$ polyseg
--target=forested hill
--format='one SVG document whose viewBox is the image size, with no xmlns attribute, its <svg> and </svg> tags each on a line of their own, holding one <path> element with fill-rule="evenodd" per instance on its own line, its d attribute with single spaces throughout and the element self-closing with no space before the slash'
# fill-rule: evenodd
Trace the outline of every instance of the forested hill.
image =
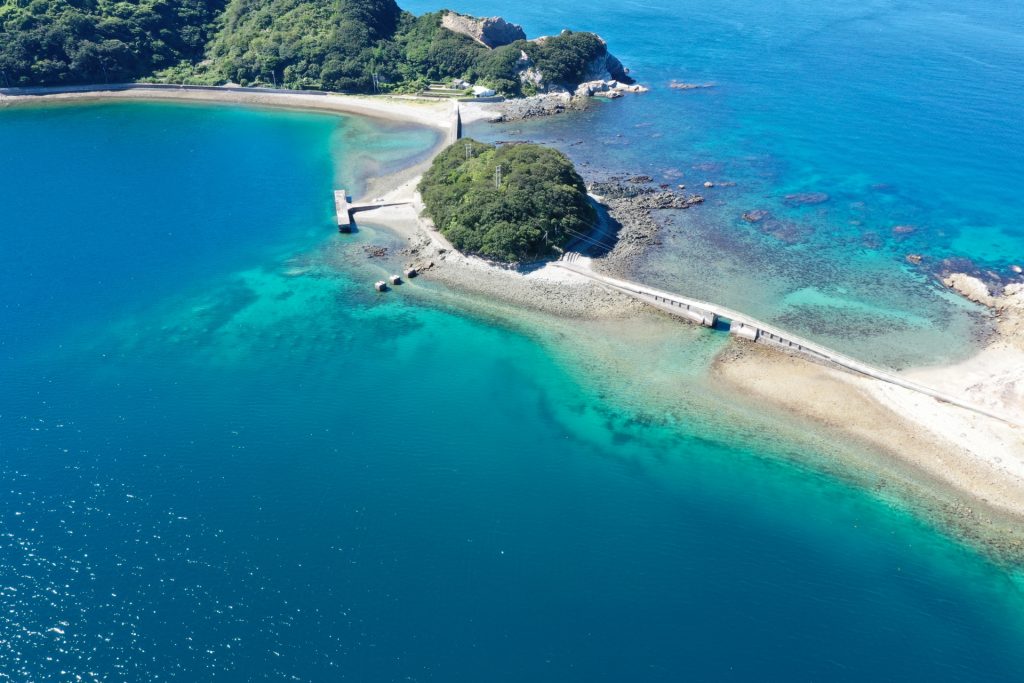
<svg viewBox="0 0 1024 683">
<path fill-rule="evenodd" d="M 177 83 L 258 85 L 353 92 L 406 92 L 421 89 L 431 80 L 464 79 L 513 95 L 576 87 L 581 81 L 608 76 L 629 80 L 620 64 L 609 54 L 603 40 L 590 33 L 569 33 L 529 42 L 519 27 L 503 23 L 506 40 L 487 44 L 473 31 L 486 24 L 460 15 L 454 25 L 443 11 L 417 17 L 402 10 L 391 0 L 17 0 L 0 0 L 0 87 L 119 82 L 143 79 Z"/>
<path fill-rule="evenodd" d="M 214 22 L 224 9 L 225 0 L 135 0 L 131 1 L 89 0 L 0 0 L 0 86 L 11 86 L 117 82 L 138 78 L 186 62 L 196 62 L 202 59 L 207 45 L 215 29 Z"/>
<path fill-rule="evenodd" d="M 437 156 L 419 184 L 427 215 L 459 251 L 503 262 L 532 262 L 556 255 L 573 237 L 590 232 L 598 216 L 589 201 L 583 181 L 568 158 L 556 150 L 529 143 L 495 147 L 467 138 L 453 145 Z"/>
<path fill-rule="evenodd" d="M 400 22 L 407 24 L 415 19 L 403 13 L 393 0 L 231 0 L 224 15 L 223 28 L 211 43 L 209 51 L 215 76 L 244 84 L 262 82 L 286 84 L 291 87 L 365 91 L 373 89 L 373 77 L 379 63 L 391 63 L 399 57 L 393 47 L 394 37 Z"/>
</svg>

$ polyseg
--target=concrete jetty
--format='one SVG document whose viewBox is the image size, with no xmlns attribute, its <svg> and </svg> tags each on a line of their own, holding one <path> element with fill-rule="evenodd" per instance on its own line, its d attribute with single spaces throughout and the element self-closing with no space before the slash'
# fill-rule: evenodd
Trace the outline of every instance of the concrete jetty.
<svg viewBox="0 0 1024 683">
<path fill-rule="evenodd" d="M 1024 427 L 1021 423 L 957 397 L 938 391 L 862 362 L 817 343 L 797 336 L 744 314 L 716 304 L 690 298 L 634 282 L 611 277 L 593 271 L 579 253 L 569 252 L 552 265 L 583 275 L 609 288 L 646 303 L 675 316 L 709 327 L 719 324 L 728 325 L 730 334 L 752 342 L 766 344 L 798 352 L 819 361 L 831 363 L 857 373 L 929 396 L 938 400 L 1000 421 L 1018 428 Z"/>
<path fill-rule="evenodd" d="M 334 199 L 337 223 L 339 231 L 343 233 L 352 233 L 356 226 L 354 216 L 355 214 L 384 208 L 410 205 L 409 201 L 391 202 L 376 201 L 369 203 L 360 204 L 350 203 L 345 189 L 334 191 Z"/>
<path fill-rule="evenodd" d="M 349 203 L 347 193 L 345 189 L 341 189 L 334 192 L 334 198 L 337 222 L 338 227 L 340 232 L 347 233 L 352 232 L 352 222 Z"/>
<path fill-rule="evenodd" d="M 449 144 L 454 143 L 461 139 L 463 133 L 462 129 L 461 108 L 459 102 L 455 101 L 453 105 L 453 111 L 452 122 L 449 134 Z"/>
</svg>

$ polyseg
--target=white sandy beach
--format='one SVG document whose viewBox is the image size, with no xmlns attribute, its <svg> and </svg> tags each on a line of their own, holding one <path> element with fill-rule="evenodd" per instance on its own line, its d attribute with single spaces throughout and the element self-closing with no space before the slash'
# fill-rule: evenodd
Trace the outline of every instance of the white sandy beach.
<svg viewBox="0 0 1024 683">
<path fill-rule="evenodd" d="M 59 102 L 82 102 L 103 100 L 186 101 L 321 111 L 360 115 L 397 122 L 413 123 L 449 131 L 453 122 L 454 104 L 450 101 L 398 96 L 362 96 L 327 93 L 287 92 L 256 89 L 205 87 L 201 88 L 154 86 L 127 84 L 107 87 L 91 86 L 60 88 L 40 88 L 21 91 L 25 94 L 0 94 L 0 106 L 12 106 Z"/>
<path fill-rule="evenodd" d="M 954 492 L 962 513 L 975 517 L 981 524 L 1010 519 L 1017 528 L 1024 519 L 1024 430 L 900 387 L 750 345 L 738 346 L 716 363 L 716 375 L 738 392 L 747 392 L 761 402 L 789 411 L 891 457 L 893 470 L 931 487 L 937 486 Z M 1024 338 L 1020 334 L 1020 315 L 1024 310 L 1024 288 L 1019 287 L 1001 300 L 1003 315 L 998 334 L 989 347 L 960 364 L 912 370 L 900 373 L 919 383 L 969 400 L 1024 423 Z"/>
</svg>

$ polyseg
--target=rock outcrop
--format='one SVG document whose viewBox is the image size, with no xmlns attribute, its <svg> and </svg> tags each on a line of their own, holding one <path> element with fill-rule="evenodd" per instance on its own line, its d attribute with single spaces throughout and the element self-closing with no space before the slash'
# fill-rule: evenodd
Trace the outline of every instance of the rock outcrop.
<svg viewBox="0 0 1024 683">
<path fill-rule="evenodd" d="M 582 83 L 591 82 L 617 82 L 624 85 L 631 85 L 636 82 L 630 75 L 628 70 L 621 61 L 608 51 L 606 41 L 595 35 L 602 48 L 601 53 L 594 57 L 584 69 Z M 549 36 L 543 36 L 530 41 L 542 45 L 553 38 Z M 547 83 L 546 87 L 556 89 L 562 84 Z M 569 33 L 568 28 L 562 32 L 563 36 Z"/>
<path fill-rule="evenodd" d="M 962 273 L 953 273 L 942 279 L 944 284 L 966 298 L 989 308 L 995 312 L 997 329 L 999 334 L 998 341 L 1020 349 L 1024 349 L 1024 283 L 1017 283 L 1006 285 L 1000 294 L 993 294 L 985 283 L 981 279 Z"/>
<path fill-rule="evenodd" d="M 669 84 L 670 88 L 678 90 L 689 90 L 713 88 L 716 87 L 716 83 L 689 83 L 676 80 L 672 80 Z"/>
<path fill-rule="evenodd" d="M 637 176 L 624 182 L 618 179 L 591 183 L 588 188 L 591 193 L 599 197 L 608 208 L 611 217 L 621 225 L 614 248 L 606 257 L 604 264 L 615 272 L 628 273 L 640 263 L 651 248 L 661 244 L 660 235 L 663 225 L 654 212 L 673 209 L 687 209 L 704 202 L 703 197 L 664 190 L 632 181 L 641 179 L 647 176 Z"/>
<path fill-rule="evenodd" d="M 527 106 L 511 107 L 500 113 L 501 120 L 516 120 L 584 107 L 586 99 L 595 95 L 612 99 L 621 97 L 625 94 L 647 92 L 647 88 L 636 83 L 620 60 L 610 53 L 604 40 L 593 33 L 575 33 L 567 29 L 557 36 L 544 36 L 528 41 L 522 28 L 499 17 L 478 18 L 449 11 L 442 16 L 441 24 L 444 29 L 468 37 L 490 49 L 505 48 L 502 59 L 512 58 L 508 50 L 519 52 L 508 78 L 519 78 L 522 93 L 535 95 Z"/>
<path fill-rule="evenodd" d="M 552 93 L 524 98 L 510 99 L 500 103 L 489 105 L 488 109 L 493 115 L 490 121 L 495 122 L 509 122 L 536 118 L 558 114 L 581 108 L 585 103 L 571 97 L 565 93 Z"/>
<path fill-rule="evenodd" d="M 500 17 L 478 18 L 453 12 L 447 12 L 442 19 L 442 26 L 450 31 L 467 36 L 491 49 L 512 43 L 518 40 L 526 40 L 526 35 L 521 26 L 511 23 Z"/>
<path fill-rule="evenodd" d="M 989 307 L 994 307 L 995 300 L 985 283 L 975 277 L 962 273 L 953 273 L 942 279 L 943 284 L 952 289 L 971 301 Z"/>
<path fill-rule="evenodd" d="M 640 93 L 649 91 L 646 87 L 638 84 L 627 84 L 614 80 L 595 80 L 581 83 L 577 88 L 574 94 L 578 97 L 602 96 L 611 99 L 622 97 L 626 93 Z"/>
</svg>

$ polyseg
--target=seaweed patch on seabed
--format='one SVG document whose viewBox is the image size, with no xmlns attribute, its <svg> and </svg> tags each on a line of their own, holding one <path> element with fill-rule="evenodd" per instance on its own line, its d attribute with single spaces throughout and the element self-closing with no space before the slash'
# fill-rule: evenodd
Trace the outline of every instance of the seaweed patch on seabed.
<svg viewBox="0 0 1024 683">
<path fill-rule="evenodd" d="M 875 312 L 857 311 L 837 306 L 805 305 L 789 306 L 786 312 L 776 317 L 775 322 L 779 325 L 801 333 L 826 336 L 845 336 L 849 335 L 865 338 L 883 336 L 896 332 L 913 330 L 917 327 L 896 316 L 881 316 Z"/>
<path fill-rule="evenodd" d="M 815 231 L 814 227 L 807 223 L 769 218 L 758 223 L 758 228 L 762 233 L 790 246 L 807 243 Z"/>
</svg>

